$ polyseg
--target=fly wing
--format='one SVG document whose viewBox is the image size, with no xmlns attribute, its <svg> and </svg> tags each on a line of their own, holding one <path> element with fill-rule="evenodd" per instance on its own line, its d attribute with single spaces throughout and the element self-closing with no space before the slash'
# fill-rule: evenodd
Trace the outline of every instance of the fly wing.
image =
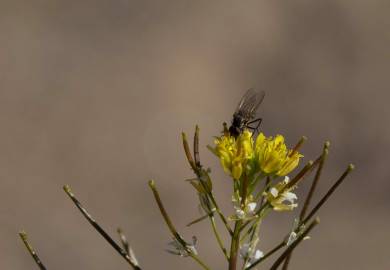
<svg viewBox="0 0 390 270">
<path fill-rule="evenodd" d="M 264 91 L 260 91 L 256 89 L 252 88 L 250 88 L 244 95 L 241 99 L 235 112 L 235 114 L 238 114 L 242 116 L 248 120 L 253 117 L 258 108 L 264 99 L 265 93 Z"/>
</svg>

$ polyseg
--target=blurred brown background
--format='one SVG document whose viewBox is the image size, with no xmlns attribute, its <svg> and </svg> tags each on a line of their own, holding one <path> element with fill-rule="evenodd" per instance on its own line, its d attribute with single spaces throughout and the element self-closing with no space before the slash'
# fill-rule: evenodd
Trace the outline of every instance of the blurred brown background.
<svg viewBox="0 0 390 270">
<path fill-rule="evenodd" d="M 291 146 L 304 134 L 309 138 L 303 149 L 305 161 L 316 158 L 327 138 L 332 142 L 330 158 L 316 198 L 325 191 L 351 161 L 356 165 L 356 170 L 320 213 L 321 225 L 313 232 L 311 240 L 304 243 L 293 258 L 291 269 L 383 269 L 390 269 L 389 248 L 390 175 L 389 170 L 390 131 L 389 122 L 390 1 L 331 0 L 327 1 L 135 1 L 126 0 L 74 1 L 44 0 L 26 1 L 0 0 L 0 180 L 0 269 L 35 269 L 35 265 L 18 239 L 17 232 L 23 228 L 29 232 L 31 240 L 49 269 L 129 269 L 127 265 L 89 225 L 62 191 L 62 184 L 70 184 L 78 197 L 102 225 L 113 235 L 119 224 L 127 234 L 144 269 L 199 269 L 194 262 L 167 254 L 164 250 L 170 237 L 147 187 L 147 180 L 154 177 L 173 220 L 185 237 L 198 236 L 200 255 L 215 269 L 227 269 L 206 221 L 189 229 L 184 224 L 198 216 L 197 199 L 191 187 L 182 180 L 192 176 L 181 149 L 180 131 L 192 133 L 196 122 L 201 128 L 201 155 L 204 163 L 213 168 L 216 193 L 226 213 L 233 212 L 229 203 L 230 181 L 222 172 L 217 161 L 205 148 L 220 131 L 222 121 L 228 121 L 239 99 L 246 89 L 253 86 L 264 88 L 268 94 L 259 112 L 264 119 L 262 129 L 268 135 L 283 133 Z M 261 248 L 266 252 L 291 226 L 292 214 L 272 214 L 265 224 Z M 299 195 L 308 189 L 307 183 L 299 188 Z"/>
</svg>

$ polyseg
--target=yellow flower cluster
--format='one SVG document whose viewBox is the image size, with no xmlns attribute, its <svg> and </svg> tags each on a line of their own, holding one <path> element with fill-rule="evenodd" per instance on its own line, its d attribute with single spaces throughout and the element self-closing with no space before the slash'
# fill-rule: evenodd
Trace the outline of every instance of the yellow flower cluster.
<svg viewBox="0 0 390 270">
<path fill-rule="evenodd" d="M 262 171 L 266 174 L 274 174 L 278 176 L 284 176 L 291 172 L 298 164 L 301 157 L 304 157 L 298 151 L 290 150 L 287 147 L 284 142 L 284 138 L 282 135 L 278 135 L 274 138 L 272 137 L 266 138 L 263 133 L 260 133 L 256 140 L 255 150 L 257 154 L 258 160 L 259 165 Z"/>
<path fill-rule="evenodd" d="M 302 155 L 296 151 L 288 149 L 284 142 L 284 138 L 281 134 L 274 137 L 265 137 L 263 133 L 260 133 L 254 142 L 250 131 L 246 130 L 235 139 L 233 136 L 228 135 L 224 135 L 216 139 L 215 142 L 216 147 L 211 149 L 219 158 L 224 169 L 228 173 L 235 179 L 238 180 L 244 172 L 248 175 L 261 172 L 265 175 L 285 176 L 297 166 Z"/>
<path fill-rule="evenodd" d="M 223 136 L 215 140 L 216 147 L 213 151 L 220 159 L 222 166 L 227 173 L 231 174 L 234 179 L 238 179 L 240 178 L 248 160 L 253 159 L 253 144 L 252 135 L 249 131 L 245 131 L 236 139 L 232 136 Z"/>
</svg>

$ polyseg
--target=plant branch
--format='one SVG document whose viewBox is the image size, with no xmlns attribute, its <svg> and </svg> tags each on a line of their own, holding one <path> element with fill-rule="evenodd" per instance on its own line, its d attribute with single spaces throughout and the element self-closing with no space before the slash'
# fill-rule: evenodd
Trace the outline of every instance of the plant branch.
<svg viewBox="0 0 390 270">
<path fill-rule="evenodd" d="M 219 234 L 217 229 L 216 224 L 214 217 L 214 215 L 211 215 L 209 216 L 213 231 L 216 238 L 219 246 L 222 251 L 224 254 L 225 258 L 229 261 L 229 256 L 222 240 Z"/>
<path fill-rule="evenodd" d="M 235 222 L 235 226 L 233 236 L 231 240 L 230 254 L 229 259 L 229 270 L 236 270 L 237 264 L 238 251 L 240 242 L 240 229 L 243 221 L 239 220 Z"/>
<path fill-rule="evenodd" d="M 232 236 L 233 232 L 229 225 L 225 216 L 221 211 L 212 191 L 204 182 L 202 178 L 202 173 L 208 176 L 207 171 L 202 168 L 200 163 L 199 156 L 199 129 L 200 128 L 196 127 L 194 138 L 194 156 L 196 157 L 196 161 L 192 156 L 186 134 L 182 131 L 182 141 L 185 154 L 190 165 L 200 182 L 214 206 L 218 214 L 225 226 L 230 235 Z"/>
<path fill-rule="evenodd" d="M 301 224 L 306 224 L 316 213 L 329 198 L 339 186 L 346 178 L 352 171 L 354 169 L 354 165 L 352 164 L 350 164 L 344 172 L 331 188 L 328 191 L 323 197 L 315 206 L 310 212 L 300 223 Z"/>
<path fill-rule="evenodd" d="M 310 160 L 293 179 L 279 192 L 281 194 L 286 190 L 298 184 L 298 182 L 304 179 L 305 175 L 309 172 L 319 163 L 321 156 L 314 162 Z M 256 211 L 255 215 L 259 216 L 262 211 L 268 207 L 270 207 L 270 203 L 268 202 L 263 203 L 260 208 Z M 253 221 L 256 222 L 259 217 L 255 219 L 247 221 L 241 226 L 241 231 Z"/>
<path fill-rule="evenodd" d="M 32 257 L 37 265 L 41 270 L 46 270 L 46 268 L 35 251 L 31 245 L 28 241 L 28 237 L 26 232 L 25 231 L 21 231 L 20 233 L 19 231 L 19 235 L 25 246 Z"/>
<path fill-rule="evenodd" d="M 312 217 L 329 198 L 337 188 L 344 180 L 349 173 L 354 169 L 354 167 L 351 163 L 346 170 L 324 196 L 320 201 L 313 209 L 306 218 L 301 221 L 298 225 L 295 231 L 293 231 L 297 233 L 299 229 L 300 228 L 308 222 Z M 283 240 L 280 244 L 278 244 L 275 248 L 271 250 L 273 252 L 268 252 L 265 256 L 254 262 L 250 267 L 246 268 L 246 270 L 248 270 L 252 268 L 270 256 L 268 254 L 272 255 L 274 253 L 280 249 L 287 244 L 287 240 Z"/>
<path fill-rule="evenodd" d="M 322 156 L 313 181 L 308 194 L 306 198 L 303 206 L 300 213 L 299 220 L 303 220 L 304 217 L 310 204 L 312 198 L 315 191 L 321 175 L 322 170 L 328 154 L 328 149 L 330 144 L 331 143 L 327 142 L 324 144 Z M 287 270 L 292 256 L 292 251 L 286 258 L 283 264 L 282 270 Z"/>
<path fill-rule="evenodd" d="M 149 180 L 149 185 L 153 193 L 156 202 L 163 217 L 163 218 L 169 229 L 169 230 L 173 236 L 180 244 L 185 250 L 189 256 L 195 260 L 200 266 L 206 270 L 210 270 L 210 269 L 192 250 L 188 248 L 188 244 L 186 242 L 180 235 L 177 231 L 168 214 L 162 202 L 158 191 L 153 180 Z"/>
<path fill-rule="evenodd" d="M 277 270 L 277 269 L 279 266 L 285 259 L 302 241 L 315 226 L 319 224 L 319 220 L 317 217 L 313 222 L 312 221 L 305 231 L 291 244 L 287 248 L 274 263 L 271 267 L 270 270 Z"/>
<path fill-rule="evenodd" d="M 118 228 L 117 231 L 118 234 L 123 248 L 127 253 L 130 257 L 132 261 L 133 261 L 135 265 L 139 265 L 138 261 L 133 250 L 129 244 L 126 237 L 123 232 L 121 228 Z"/>
<path fill-rule="evenodd" d="M 104 239 L 123 257 L 131 266 L 134 270 L 141 270 L 140 266 L 139 266 L 136 261 L 135 263 L 126 251 L 119 246 L 97 222 L 93 218 L 82 205 L 77 199 L 73 193 L 68 185 L 65 185 L 63 188 L 66 193 L 87 220 Z"/>
<path fill-rule="evenodd" d="M 278 245 L 268 252 L 262 257 L 246 268 L 245 269 L 245 270 L 249 270 L 251 269 L 269 257 L 279 250 L 284 247 L 286 243 L 283 241 Z"/>
</svg>

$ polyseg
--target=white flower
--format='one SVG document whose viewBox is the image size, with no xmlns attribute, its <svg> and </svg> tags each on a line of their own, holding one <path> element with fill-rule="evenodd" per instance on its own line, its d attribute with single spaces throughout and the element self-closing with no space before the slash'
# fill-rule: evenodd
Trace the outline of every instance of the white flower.
<svg viewBox="0 0 390 270">
<path fill-rule="evenodd" d="M 246 207 L 247 209 L 247 213 L 252 214 L 250 215 L 254 214 L 255 208 L 256 210 L 257 203 L 253 202 L 249 203 L 248 203 Z"/>
<path fill-rule="evenodd" d="M 235 207 L 236 217 L 239 219 L 244 219 L 245 215 L 245 212 L 239 207 Z"/>
<path fill-rule="evenodd" d="M 241 198 L 238 199 L 238 200 L 234 198 L 232 199 L 234 208 L 235 210 L 235 215 L 230 217 L 230 219 L 235 220 L 245 220 L 253 218 L 255 215 L 257 204 L 256 202 L 253 202 L 251 197 L 246 200 L 246 204 L 244 208 L 242 208 L 241 203 Z"/>
<path fill-rule="evenodd" d="M 296 202 L 297 198 L 296 194 L 290 191 L 294 188 L 285 188 L 287 184 L 288 184 L 290 180 L 288 176 L 285 176 L 284 180 L 276 185 L 275 187 L 270 188 L 270 190 L 264 194 L 269 202 L 273 207 L 274 210 L 278 211 L 282 211 L 291 210 L 298 206 Z"/>
<path fill-rule="evenodd" d="M 303 223 L 300 227 L 299 224 L 299 219 L 294 219 L 294 222 L 293 227 L 291 232 L 288 236 L 287 238 L 286 245 L 289 246 L 295 242 L 300 235 L 304 232 L 305 228 L 304 224 Z M 307 240 L 311 238 L 309 236 L 305 236 L 303 239 L 303 240 Z"/>
<path fill-rule="evenodd" d="M 288 184 L 290 180 L 289 176 L 285 176 L 283 182 L 286 184 Z"/>
<path fill-rule="evenodd" d="M 235 214 L 236 219 L 248 219 L 253 217 L 255 213 L 255 211 L 257 204 L 254 202 L 250 202 L 252 203 L 248 203 L 242 210 L 241 206 L 236 205 L 234 206 L 236 215 Z"/>
<path fill-rule="evenodd" d="M 196 249 L 195 247 L 197 240 L 198 239 L 194 236 L 193 235 L 192 242 L 193 243 L 189 243 L 185 242 L 185 245 L 184 245 L 175 238 L 174 240 L 170 242 L 167 244 L 173 248 L 173 250 L 168 250 L 166 251 L 172 254 L 177 255 L 178 255 L 182 257 L 187 257 L 191 254 L 197 255 L 198 254 Z"/>
<path fill-rule="evenodd" d="M 247 260 L 245 267 L 248 267 L 258 260 L 264 256 L 264 253 L 258 249 L 255 250 L 249 243 L 246 243 L 242 245 L 240 249 L 240 257 Z"/>
</svg>

